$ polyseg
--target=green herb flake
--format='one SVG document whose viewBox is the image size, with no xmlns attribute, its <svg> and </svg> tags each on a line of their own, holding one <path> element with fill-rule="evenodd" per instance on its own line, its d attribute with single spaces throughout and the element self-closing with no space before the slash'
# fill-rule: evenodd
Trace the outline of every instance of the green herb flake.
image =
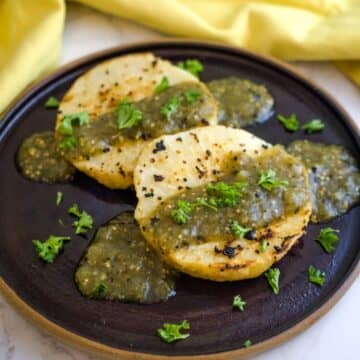
<svg viewBox="0 0 360 360">
<path fill-rule="evenodd" d="M 266 240 L 262 240 L 260 244 L 260 250 L 262 253 L 266 252 L 268 245 L 268 244 Z"/>
<path fill-rule="evenodd" d="M 212 196 L 218 207 L 232 207 L 237 205 L 243 193 L 243 192 L 247 185 L 246 183 L 239 182 L 231 184 L 227 184 L 223 182 L 218 182 L 214 184 L 211 183 L 207 185 L 207 192 L 209 196 Z"/>
<path fill-rule="evenodd" d="M 159 328 L 157 331 L 158 336 L 165 342 L 167 343 L 171 343 L 179 340 L 183 340 L 189 337 L 191 335 L 188 333 L 182 333 L 179 331 L 184 330 L 188 330 L 190 329 L 190 325 L 188 321 L 187 320 L 183 320 L 180 324 L 175 324 L 167 323 L 163 324 L 162 328 Z"/>
<path fill-rule="evenodd" d="M 199 60 L 193 59 L 187 59 L 187 60 L 179 62 L 177 64 L 178 67 L 187 71 L 193 75 L 197 77 L 199 77 L 201 72 L 205 69 L 204 68 L 202 64 Z"/>
<path fill-rule="evenodd" d="M 319 119 L 314 119 L 310 121 L 302 126 L 302 129 L 306 132 L 310 134 L 316 132 L 323 130 L 325 128 L 325 124 Z"/>
<path fill-rule="evenodd" d="M 32 241 L 35 247 L 35 249 L 39 257 L 44 261 L 48 263 L 53 263 L 53 262 L 58 255 L 62 249 L 64 245 L 64 241 L 66 241 L 70 240 L 70 237 L 67 237 L 50 235 L 46 241 L 42 242 L 38 240 L 34 240 Z"/>
<path fill-rule="evenodd" d="M 279 292 L 279 288 L 280 270 L 277 268 L 270 268 L 264 275 L 266 278 L 270 287 L 271 287 L 275 295 L 276 293 L 276 296 Z"/>
<path fill-rule="evenodd" d="M 115 112 L 117 116 L 117 121 L 118 129 L 120 130 L 124 129 L 131 128 L 137 125 L 142 121 L 143 117 L 142 112 L 138 109 L 135 106 L 132 102 L 127 99 L 124 99 L 124 100 L 120 102 L 115 110 Z"/>
<path fill-rule="evenodd" d="M 250 339 L 246 340 L 243 344 L 243 347 L 248 348 L 253 345 L 251 340 Z"/>
<path fill-rule="evenodd" d="M 320 244 L 327 253 L 332 253 L 336 248 L 335 244 L 336 245 L 340 239 L 338 234 L 339 230 L 334 229 L 330 227 L 326 227 L 328 228 L 321 229 L 318 236 L 317 235 L 316 241 L 320 243 Z"/>
<path fill-rule="evenodd" d="M 74 148 L 77 144 L 77 140 L 75 136 L 71 135 L 72 136 L 67 136 L 59 145 L 60 149 L 63 149 L 68 150 Z"/>
<path fill-rule="evenodd" d="M 183 95 L 188 104 L 192 104 L 199 100 L 199 99 L 201 95 L 199 91 L 194 90 L 183 91 Z"/>
<path fill-rule="evenodd" d="M 168 89 L 170 86 L 168 78 L 165 75 L 160 82 L 155 88 L 154 90 L 156 94 L 158 94 Z"/>
<path fill-rule="evenodd" d="M 215 199 L 213 198 L 205 199 L 207 198 L 201 197 L 197 199 L 196 204 L 195 202 L 196 207 L 206 207 L 211 209 L 215 211 L 217 211 L 217 204 Z"/>
<path fill-rule="evenodd" d="M 280 114 L 277 117 L 277 119 L 281 122 L 285 129 L 291 132 L 294 132 L 298 130 L 299 126 L 299 122 L 295 114 L 294 113 L 287 117 L 286 117 Z"/>
<path fill-rule="evenodd" d="M 104 296 L 108 290 L 108 288 L 106 284 L 102 282 L 101 282 L 96 285 L 94 290 L 92 294 L 92 297 L 95 298 L 100 298 Z"/>
<path fill-rule="evenodd" d="M 326 278 L 326 274 L 320 270 L 315 268 L 313 265 L 310 265 L 308 269 L 308 278 L 310 282 L 320 286 L 323 286 L 325 282 Z"/>
<path fill-rule="evenodd" d="M 185 200 L 178 200 L 177 202 L 177 206 L 173 211 L 172 209 L 171 215 L 173 219 L 176 223 L 180 225 L 184 225 L 190 218 L 190 216 L 195 207 L 194 204 L 191 203 Z"/>
<path fill-rule="evenodd" d="M 273 169 L 269 169 L 267 172 L 261 171 L 259 175 L 259 179 L 258 184 L 259 185 L 263 188 L 269 191 L 277 187 L 287 187 L 289 183 L 288 182 L 287 180 L 283 180 L 276 178 L 276 173 Z"/>
<path fill-rule="evenodd" d="M 85 125 L 89 123 L 89 117 L 88 112 L 85 111 L 77 113 L 64 115 L 64 116 L 60 125 L 59 130 L 62 135 L 73 135 L 73 126 L 81 126 Z"/>
<path fill-rule="evenodd" d="M 61 192 L 57 192 L 56 199 L 56 204 L 58 207 L 61 203 L 63 198 L 63 193 Z"/>
<path fill-rule="evenodd" d="M 160 108 L 160 113 L 165 116 L 168 120 L 171 118 L 172 114 L 174 114 L 177 110 L 180 104 L 180 102 L 179 98 L 175 97 L 171 98 L 170 98 L 167 103 Z"/>
<path fill-rule="evenodd" d="M 49 109 L 56 109 L 58 108 L 60 103 L 59 104 L 59 100 L 56 97 L 52 96 L 50 96 L 45 103 L 45 107 Z"/>
<path fill-rule="evenodd" d="M 233 308 L 235 308 L 239 310 L 240 311 L 244 311 L 244 310 L 246 303 L 241 297 L 240 295 L 235 295 L 233 299 Z"/>
<path fill-rule="evenodd" d="M 78 205 L 74 204 L 69 208 L 68 213 L 77 217 L 78 219 L 73 222 L 73 226 L 75 227 L 75 234 L 80 235 L 78 234 L 83 234 L 93 227 L 93 220 L 92 216 L 85 211 L 80 211 Z"/>
<path fill-rule="evenodd" d="M 241 226 L 238 221 L 234 220 L 233 220 L 230 225 L 230 227 L 231 231 L 235 234 L 238 239 L 243 239 L 243 238 L 246 234 L 247 233 L 252 230 L 250 228 L 246 228 Z"/>
</svg>

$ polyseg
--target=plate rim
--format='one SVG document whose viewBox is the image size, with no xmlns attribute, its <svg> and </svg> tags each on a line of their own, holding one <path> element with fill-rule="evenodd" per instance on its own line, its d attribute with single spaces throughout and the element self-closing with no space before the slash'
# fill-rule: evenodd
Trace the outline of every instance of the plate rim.
<svg viewBox="0 0 360 360">
<path fill-rule="evenodd" d="M 215 360 L 244 359 L 272 348 L 281 344 L 302 332 L 313 324 L 328 312 L 338 302 L 360 274 L 360 255 L 359 253 L 352 266 L 345 275 L 345 279 L 330 297 L 318 308 L 296 324 L 275 336 L 255 344 L 248 348 L 240 348 L 228 351 L 199 355 L 163 355 L 124 350 L 110 346 L 77 334 L 64 328 L 42 315 L 25 302 L 6 282 L 1 275 L 0 280 L 0 292 L 15 309 L 39 328 L 53 335 L 60 340 L 83 351 L 112 359 L 143 360 L 167 359 L 170 357 L 177 360 L 187 360 L 191 359 L 200 360 Z M 315 82 L 301 73 L 291 65 L 267 55 L 258 54 L 243 48 L 221 44 L 217 42 L 209 41 L 170 38 L 162 40 L 138 42 L 112 47 L 85 55 L 61 66 L 38 82 L 25 88 L 0 115 L 0 138 L 16 112 L 21 109 L 23 103 L 31 98 L 39 90 L 70 70 L 99 58 L 109 56 L 118 52 L 136 52 L 145 47 L 154 47 L 179 46 L 184 45 L 205 48 L 203 49 L 226 51 L 242 56 L 247 56 L 271 65 L 282 70 L 313 89 L 330 103 L 342 116 L 351 133 L 355 135 L 355 141 L 360 147 L 360 130 L 354 120 L 337 100 L 337 99 Z"/>
</svg>

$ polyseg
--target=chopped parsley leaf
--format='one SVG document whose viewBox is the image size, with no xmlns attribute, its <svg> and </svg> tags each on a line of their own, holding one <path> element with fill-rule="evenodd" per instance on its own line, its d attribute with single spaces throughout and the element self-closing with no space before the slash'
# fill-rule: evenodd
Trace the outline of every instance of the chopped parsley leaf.
<svg viewBox="0 0 360 360">
<path fill-rule="evenodd" d="M 73 126 L 82 126 L 88 124 L 89 118 L 88 112 L 85 111 L 73 114 L 68 114 L 64 116 L 61 123 L 59 127 L 59 131 L 61 134 L 66 136 L 64 140 L 60 143 L 59 147 L 65 149 L 70 149 L 76 146 L 77 140 L 73 133 Z"/>
<path fill-rule="evenodd" d="M 138 109 L 136 108 L 132 102 L 127 99 L 124 99 L 124 100 L 120 102 L 115 110 L 115 112 L 117 116 L 117 122 L 118 128 L 119 130 L 128 128 L 132 128 L 132 127 L 137 125 L 142 121 L 143 117 L 142 112 Z"/>
<path fill-rule="evenodd" d="M 176 112 L 180 104 L 180 102 L 179 98 L 175 97 L 171 98 L 170 98 L 167 103 L 160 108 L 160 113 L 165 116 L 168 120 L 170 119 L 172 114 Z"/>
<path fill-rule="evenodd" d="M 235 234 L 238 239 L 243 239 L 244 235 L 250 231 L 252 230 L 249 228 L 242 227 L 238 222 L 239 221 L 233 220 L 230 225 L 230 227 L 231 231 Z"/>
<path fill-rule="evenodd" d="M 103 296 L 107 291 L 108 289 L 107 285 L 101 282 L 97 284 L 92 294 L 92 297 L 95 298 L 99 298 Z"/>
<path fill-rule="evenodd" d="M 211 197 L 212 198 L 206 199 L 202 197 L 201 197 L 199 198 L 198 198 L 196 202 L 196 206 L 200 206 L 207 207 L 213 210 L 217 211 L 217 204 L 215 199 Z"/>
<path fill-rule="evenodd" d="M 334 251 L 336 247 L 335 245 L 337 244 L 340 239 L 338 234 L 339 230 L 334 229 L 330 227 L 326 227 L 328 228 L 321 229 L 318 236 L 317 235 L 316 241 L 320 243 L 320 244 L 327 253 L 330 253 Z"/>
<path fill-rule="evenodd" d="M 298 130 L 299 126 L 299 122 L 295 114 L 294 113 L 287 117 L 286 117 L 280 114 L 278 114 L 277 119 L 281 122 L 285 129 L 291 132 L 294 132 Z"/>
<path fill-rule="evenodd" d="M 204 68 L 202 64 L 199 60 L 193 59 L 187 59 L 187 60 L 179 62 L 178 62 L 177 66 L 187 71 L 193 75 L 197 77 L 199 77 L 201 72 L 205 69 Z"/>
<path fill-rule="evenodd" d="M 73 135 L 73 126 L 82 126 L 88 124 L 89 120 L 89 117 L 88 112 L 85 111 L 77 113 L 64 115 L 64 116 L 60 125 L 59 130 L 62 135 Z"/>
<path fill-rule="evenodd" d="M 264 275 L 273 291 L 276 295 L 279 293 L 279 288 L 280 270 L 277 268 L 270 268 Z"/>
<path fill-rule="evenodd" d="M 69 208 L 68 213 L 77 217 L 78 219 L 73 222 L 73 226 L 75 227 L 75 234 L 83 234 L 87 232 L 87 230 L 91 229 L 93 225 L 93 220 L 92 216 L 85 211 L 80 211 L 78 205 L 73 203 L 72 207 Z"/>
<path fill-rule="evenodd" d="M 260 175 L 259 182 L 258 180 L 258 185 L 259 185 L 268 191 L 270 191 L 275 188 L 278 187 L 287 187 L 288 185 L 288 181 L 286 180 L 277 179 L 276 177 L 276 173 L 273 169 L 269 169 L 267 172 L 261 171 L 259 175 Z"/>
<path fill-rule="evenodd" d="M 247 340 L 243 343 L 243 345 L 246 349 L 247 348 L 253 345 L 251 340 L 249 339 Z"/>
<path fill-rule="evenodd" d="M 244 311 L 244 308 L 246 304 L 247 303 L 243 300 L 242 299 L 240 295 L 236 295 L 233 299 L 233 308 L 235 308 L 241 311 Z"/>
<path fill-rule="evenodd" d="M 320 131 L 324 129 L 325 128 L 325 124 L 319 119 L 314 119 L 310 121 L 302 126 L 302 129 L 311 134 L 312 133 Z"/>
<path fill-rule="evenodd" d="M 260 246 L 260 250 L 263 254 L 267 249 L 268 245 L 266 240 L 262 240 Z"/>
<path fill-rule="evenodd" d="M 186 223 L 190 218 L 190 216 L 195 206 L 191 203 L 185 200 L 178 200 L 177 202 L 177 206 L 173 211 L 172 209 L 171 215 L 173 219 L 177 224 L 182 225 Z"/>
<path fill-rule="evenodd" d="M 238 182 L 231 184 L 227 184 L 223 182 L 218 182 L 214 184 L 211 183 L 207 185 L 207 192 L 209 196 L 213 197 L 218 207 L 232 207 L 237 205 L 242 195 L 244 190 L 247 185 L 246 183 Z"/>
<path fill-rule="evenodd" d="M 67 136 L 59 145 L 60 148 L 63 149 L 71 149 L 75 147 L 77 143 L 77 140 L 75 136 L 71 135 L 72 136 Z"/>
<path fill-rule="evenodd" d="M 312 265 L 310 265 L 308 269 L 308 278 L 310 282 L 315 284 L 321 286 L 325 283 L 326 278 L 326 274 L 318 269 L 317 269 Z"/>
<path fill-rule="evenodd" d="M 194 90 L 188 90 L 183 92 L 183 95 L 185 99 L 190 105 L 194 103 L 199 99 L 201 94 L 198 91 Z"/>
<path fill-rule="evenodd" d="M 40 258 L 44 261 L 48 263 L 53 263 L 53 262 L 58 255 L 61 250 L 62 250 L 64 243 L 64 241 L 66 241 L 70 240 L 70 237 L 67 237 L 50 235 L 46 241 L 42 242 L 38 240 L 34 240 L 32 241 L 35 247 L 37 253 Z"/>
<path fill-rule="evenodd" d="M 165 75 L 160 82 L 155 88 L 155 93 L 158 94 L 164 91 L 170 87 L 168 79 Z"/>
<path fill-rule="evenodd" d="M 58 207 L 61 203 L 63 198 L 63 193 L 61 192 L 57 192 L 56 199 L 56 204 Z"/>
<path fill-rule="evenodd" d="M 163 324 L 162 328 L 159 328 L 157 331 L 158 336 L 164 341 L 168 343 L 171 343 L 178 340 L 182 340 L 187 338 L 191 335 L 188 333 L 182 333 L 179 331 L 184 330 L 188 330 L 190 329 L 190 325 L 188 321 L 187 320 L 183 320 L 180 324 L 175 324 L 167 323 Z"/>
<path fill-rule="evenodd" d="M 50 96 L 47 100 L 45 104 L 45 107 L 49 109 L 54 108 L 58 108 L 59 106 L 59 101 L 56 97 L 52 96 Z"/>
</svg>

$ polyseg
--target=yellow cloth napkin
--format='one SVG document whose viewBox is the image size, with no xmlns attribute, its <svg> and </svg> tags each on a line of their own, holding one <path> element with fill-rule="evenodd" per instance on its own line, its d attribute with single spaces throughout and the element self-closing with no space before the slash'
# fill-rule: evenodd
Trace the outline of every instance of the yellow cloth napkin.
<svg viewBox="0 0 360 360">
<path fill-rule="evenodd" d="M 360 0 L 264 0 L 260 1 L 230 0 L 76 0 L 81 3 L 109 13 L 147 25 L 169 34 L 192 38 L 219 41 L 247 48 L 254 51 L 288 60 L 338 60 L 340 68 L 360 85 Z M 0 113 L 23 88 L 42 74 L 56 66 L 61 43 L 61 36 L 65 14 L 65 0 L 0 0 Z"/>
</svg>

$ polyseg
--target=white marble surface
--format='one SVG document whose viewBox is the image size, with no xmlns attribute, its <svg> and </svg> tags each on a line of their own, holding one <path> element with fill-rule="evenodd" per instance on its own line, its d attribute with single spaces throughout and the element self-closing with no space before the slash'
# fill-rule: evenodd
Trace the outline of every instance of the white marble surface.
<svg viewBox="0 0 360 360">
<path fill-rule="evenodd" d="M 334 308 L 325 316 L 310 328 L 300 335 L 277 348 L 258 356 L 253 360 L 336 360 L 340 359 L 349 360 L 356 360 L 360 358 L 358 347 L 359 338 L 358 325 L 360 321 L 360 281 L 358 278 L 351 288 Z M 68 11 L 63 39 L 64 44 L 61 62 L 65 63 L 91 52 L 120 44 L 164 38 L 164 36 L 148 29 L 74 4 L 68 4 Z M 95 360 L 93 356 L 86 355 L 56 340 L 52 336 L 44 334 L 21 317 L 0 297 L 0 360 L 91 360 Z M 360 123 L 359 117 L 360 109 L 360 91 L 330 64 L 322 63 L 299 63 L 295 66 L 303 73 L 319 83 L 337 98 L 349 113 Z"/>
</svg>

